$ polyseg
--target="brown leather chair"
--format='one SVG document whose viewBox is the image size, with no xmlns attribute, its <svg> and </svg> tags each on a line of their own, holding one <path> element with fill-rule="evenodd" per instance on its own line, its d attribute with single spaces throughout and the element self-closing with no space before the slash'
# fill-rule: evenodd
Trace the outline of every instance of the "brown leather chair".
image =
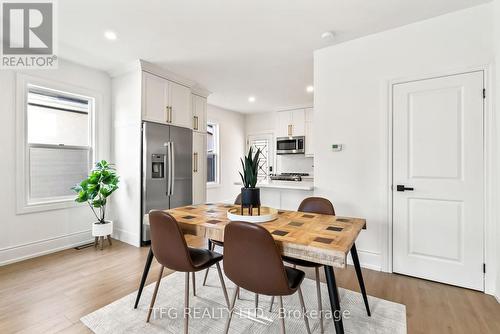
<svg viewBox="0 0 500 334">
<path fill-rule="evenodd" d="M 327 199 L 319 197 L 310 197 L 303 200 L 300 204 L 298 210 L 300 212 L 315 213 L 320 214 L 331 215 L 335 215 L 335 211 L 332 203 Z M 322 316 L 322 310 L 321 287 L 319 272 L 319 270 L 323 265 L 299 259 L 283 256 L 283 260 L 287 263 L 292 264 L 294 267 L 299 266 L 311 268 L 315 269 L 316 286 L 318 301 L 318 310 L 320 321 L 320 333 L 324 333 L 324 328 Z M 274 298 L 271 301 L 270 312 L 273 306 Z"/>
<path fill-rule="evenodd" d="M 306 315 L 303 297 L 300 286 L 305 276 L 304 272 L 296 269 L 284 266 L 281 257 L 280 252 L 271 234 L 264 228 L 256 224 L 235 221 L 226 225 L 224 233 L 225 237 L 224 258 L 224 270 L 227 277 L 237 285 L 231 304 L 229 316 L 226 324 L 225 333 L 228 332 L 238 292 L 240 288 L 259 294 L 274 296 L 279 296 L 280 307 L 283 308 L 282 296 L 292 295 L 298 290 L 299 297 L 307 331 L 310 334 L 309 322 Z M 282 333 L 285 332 L 284 318 L 281 317 L 281 325 Z"/>
<path fill-rule="evenodd" d="M 229 301 L 219 262 L 224 258 L 221 254 L 205 249 L 199 249 L 188 247 L 183 234 L 175 218 L 166 212 L 160 211 L 150 211 L 149 218 L 151 234 L 151 246 L 155 257 L 162 267 L 159 274 L 151 302 L 147 318 L 147 322 L 149 322 L 162 276 L 165 267 L 176 271 L 185 272 L 185 309 L 189 309 L 189 273 L 192 273 L 194 278 L 194 272 L 200 271 L 216 264 L 222 288 L 227 305 L 229 306 Z M 184 329 L 184 333 L 188 333 L 188 317 L 185 317 Z"/>
<path fill-rule="evenodd" d="M 298 211 L 303 212 L 330 215 L 335 215 L 335 210 L 333 204 L 327 199 L 319 197 L 310 197 L 303 200 L 299 206 Z M 315 269 L 316 283 L 318 302 L 318 309 L 320 320 L 320 333 L 324 333 L 324 329 L 322 315 L 322 307 L 321 290 L 319 270 L 323 265 L 307 261 L 284 256 L 282 260 L 295 266 L 293 267 L 299 266 L 313 268 Z M 351 253 L 355 266 L 356 271 L 360 285 L 366 309 L 368 316 L 371 316 L 364 284 L 360 270 L 359 261 L 355 245 L 352 246 Z M 273 300 L 272 298 L 270 309 L 271 311 L 273 304 Z"/>
</svg>

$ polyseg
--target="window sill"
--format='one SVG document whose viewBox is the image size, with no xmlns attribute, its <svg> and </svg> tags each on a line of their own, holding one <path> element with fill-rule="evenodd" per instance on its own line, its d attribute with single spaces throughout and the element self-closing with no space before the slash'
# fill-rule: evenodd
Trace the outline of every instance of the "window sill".
<svg viewBox="0 0 500 334">
<path fill-rule="evenodd" d="M 206 184 L 207 189 L 216 188 L 220 188 L 222 185 L 219 183 L 211 182 Z"/>
</svg>

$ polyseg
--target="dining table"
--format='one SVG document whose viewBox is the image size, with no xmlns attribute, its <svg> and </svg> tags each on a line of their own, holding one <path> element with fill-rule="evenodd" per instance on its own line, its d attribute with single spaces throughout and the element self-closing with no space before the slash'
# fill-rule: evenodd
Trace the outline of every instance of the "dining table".
<svg viewBox="0 0 500 334">
<path fill-rule="evenodd" d="M 332 312 L 332 317 L 337 334 L 344 333 L 339 293 L 333 268 L 345 268 L 347 264 L 347 254 L 351 254 L 361 291 L 368 314 L 370 314 L 367 296 L 355 242 L 361 231 L 366 228 L 366 220 L 362 218 L 345 217 L 285 210 L 277 210 L 277 216 L 273 221 L 258 223 L 270 232 L 283 256 L 291 257 L 323 265 L 325 273 L 329 299 Z M 231 222 L 227 216 L 228 210 L 239 208 L 241 205 L 221 203 L 207 203 L 199 205 L 191 205 L 165 210 L 176 219 L 184 234 L 188 234 L 205 238 L 209 240 L 224 242 L 224 227 Z M 154 255 L 150 248 L 142 276 L 134 307 L 137 308 Z M 149 215 L 145 215 L 144 220 L 147 225 Z"/>
</svg>

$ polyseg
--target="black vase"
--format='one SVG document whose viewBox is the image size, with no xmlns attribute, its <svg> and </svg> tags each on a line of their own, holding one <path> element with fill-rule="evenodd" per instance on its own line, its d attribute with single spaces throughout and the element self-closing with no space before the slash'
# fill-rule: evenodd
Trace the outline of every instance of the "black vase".
<svg viewBox="0 0 500 334">
<path fill-rule="evenodd" d="M 253 208 L 257 208 L 260 215 L 260 205 L 261 207 L 260 198 L 260 188 L 241 188 L 241 200 L 242 214 L 243 212 L 243 208 L 248 208 L 249 210 L 249 214 L 252 215 Z"/>
</svg>

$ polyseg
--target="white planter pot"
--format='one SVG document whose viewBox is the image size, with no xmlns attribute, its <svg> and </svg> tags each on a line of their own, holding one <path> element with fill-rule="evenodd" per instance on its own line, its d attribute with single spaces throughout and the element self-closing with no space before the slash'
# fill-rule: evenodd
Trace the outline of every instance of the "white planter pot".
<svg viewBox="0 0 500 334">
<path fill-rule="evenodd" d="M 106 223 L 104 224 L 93 223 L 92 226 L 92 236 L 95 237 L 107 236 L 112 234 L 113 230 L 113 221 L 106 221 Z"/>
</svg>

